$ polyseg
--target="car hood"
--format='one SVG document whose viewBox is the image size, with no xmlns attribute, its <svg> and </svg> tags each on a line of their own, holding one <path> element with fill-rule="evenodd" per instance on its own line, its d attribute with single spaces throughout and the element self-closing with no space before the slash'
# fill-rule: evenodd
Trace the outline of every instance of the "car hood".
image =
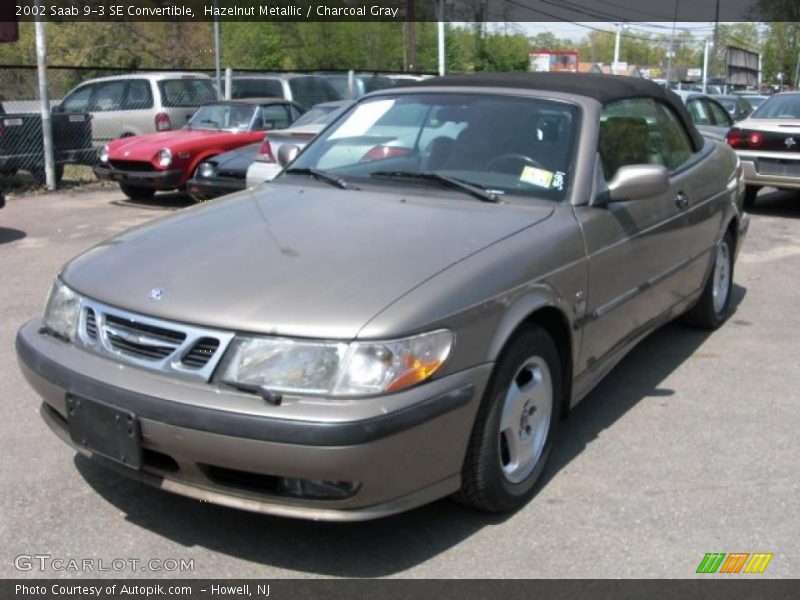
<svg viewBox="0 0 800 600">
<path fill-rule="evenodd" d="M 455 195 L 419 196 L 279 184 L 237 194 L 223 201 L 196 207 L 130 231 L 102 243 L 67 264 L 61 276 L 75 291 L 102 302 L 142 314 L 219 328 L 293 336 L 352 340 L 369 320 L 394 301 L 457 262 L 548 217 L 554 209 L 548 204 L 521 206 L 482 203 Z M 153 288 L 163 288 L 163 297 L 156 302 L 147 298 Z"/>
<path fill-rule="evenodd" d="M 144 158 L 148 160 L 159 151 L 164 148 L 169 148 L 173 153 L 179 150 L 196 148 L 198 146 L 211 140 L 219 139 L 224 136 L 234 136 L 239 134 L 226 131 L 183 129 L 174 131 L 168 131 L 124 138 L 109 143 L 109 149 L 111 158 L 139 159 Z"/>
</svg>

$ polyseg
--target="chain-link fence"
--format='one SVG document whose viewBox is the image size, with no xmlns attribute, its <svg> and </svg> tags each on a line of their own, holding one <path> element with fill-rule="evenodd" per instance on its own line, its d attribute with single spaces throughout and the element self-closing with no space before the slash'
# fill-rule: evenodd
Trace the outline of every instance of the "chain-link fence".
<svg viewBox="0 0 800 600">
<path fill-rule="evenodd" d="M 45 185 L 45 171 L 44 138 L 36 67 L 0 67 L 0 158 L 0 189 L 12 191 Z M 97 157 L 97 152 L 92 142 L 92 117 L 87 113 L 64 114 L 53 111 L 51 115 L 52 143 L 57 184 L 63 186 L 85 183 L 94 180 L 91 168 Z M 58 99 L 50 103 L 52 107 L 57 107 L 62 97 L 83 78 L 81 71 L 69 69 L 48 71 L 48 84 L 52 97 Z"/>
</svg>

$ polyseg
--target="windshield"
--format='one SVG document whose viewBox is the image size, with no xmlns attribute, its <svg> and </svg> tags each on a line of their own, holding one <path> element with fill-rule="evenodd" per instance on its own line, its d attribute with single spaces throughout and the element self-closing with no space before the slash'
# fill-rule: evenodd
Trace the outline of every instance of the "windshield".
<svg viewBox="0 0 800 600">
<path fill-rule="evenodd" d="M 211 129 L 235 131 L 242 131 L 249 130 L 257 107 L 253 105 L 225 104 L 203 106 L 196 112 L 187 125 L 187 129 Z"/>
<path fill-rule="evenodd" d="M 765 119 L 800 119 L 800 94 L 789 94 L 785 95 L 774 96 L 766 100 L 751 116 L 752 118 Z"/>
<path fill-rule="evenodd" d="M 766 99 L 765 97 L 757 96 L 744 96 L 745 99 L 755 108 L 759 107 Z"/>
<path fill-rule="evenodd" d="M 314 107 L 299 118 L 292 124 L 292 127 L 302 126 L 315 124 L 322 125 L 329 123 L 347 107 L 340 105 L 319 105 Z"/>
<path fill-rule="evenodd" d="M 487 94 L 425 93 L 376 97 L 358 104 L 315 140 L 292 164 L 293 169 L 319 169 L 349 181 L 361 178 L 384 183 L 392 181 L 386 174 L 437 174 L 476 186 L 499 196 L 506 194 L 531 195 L 557 200 L 564 199 L 570 181 L 573 150 L 578 124 L 579 108 L 563 102 Z"/>
</svg>

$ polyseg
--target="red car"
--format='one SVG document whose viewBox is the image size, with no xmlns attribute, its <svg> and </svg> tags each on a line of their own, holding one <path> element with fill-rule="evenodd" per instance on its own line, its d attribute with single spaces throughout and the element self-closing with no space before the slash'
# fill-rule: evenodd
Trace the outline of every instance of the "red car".
<svg viewBox="0 0 800 600">
<path fill-rule="evenodd" d="M 98 178 L 118 182 L 123 193 L 131 199 L 151 199 L 156 191 L 183 190 L 199 164 L 210 157 L 246 145 L 263 141 L 268 130 L 286 128 L 304 112 L 303 108 L 291 101 L 273 98 L 263 98 L 218 102 L 201 106 L 183 129 L 118 139 L 105 146 L 100 153 L 100 164 L 93 169 Z"/>
</svg>

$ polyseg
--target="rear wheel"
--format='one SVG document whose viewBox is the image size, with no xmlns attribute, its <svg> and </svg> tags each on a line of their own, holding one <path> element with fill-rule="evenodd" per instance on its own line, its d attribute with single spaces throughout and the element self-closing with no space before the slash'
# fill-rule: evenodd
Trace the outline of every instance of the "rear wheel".
<svg viewBox="0 0 800 600">
<path fill-rule="evenodd" d="M 493 512 L 512 510 L 524 504 L 533 495 L 535 486 L 543 471 L 551 450 L 553 435 L 558 423 L 561 394 L 561 367 L 558 351 L 551 337 L 539 327 L 532 326 L 517 334 L 504 351 L 496 366 L 486 391 L 474 425 L 462 473 L 462 487 L 455 499 L 471 506 Z"/>
<path fill-rule="evenodd" d="M 120 184 L 120 187 L 123 194 L 132 200 L 145 200 L 152 199 L 155 194 L 155 190 L 151 188 Z"/>
<path fill-rule="evenodd" d="M 703 292 L 697 303 L 685 316 L 684 320 L 691 325 L 707 329 L 715 329 L 724 323 L 730 314 L 733 279 L 734 258 L 735 248 L 733 237 L 728 231 L 716 247 L 714 255 L 714 262 Z"/>
<path fill-rule="evenodd" d="M 749 185 L 745 187 L 744 202 L 744 209 L 752 209 L 755 205 L 757 195 L 760 189 L 758 186 L 753 186 Z"/>
</svg>

